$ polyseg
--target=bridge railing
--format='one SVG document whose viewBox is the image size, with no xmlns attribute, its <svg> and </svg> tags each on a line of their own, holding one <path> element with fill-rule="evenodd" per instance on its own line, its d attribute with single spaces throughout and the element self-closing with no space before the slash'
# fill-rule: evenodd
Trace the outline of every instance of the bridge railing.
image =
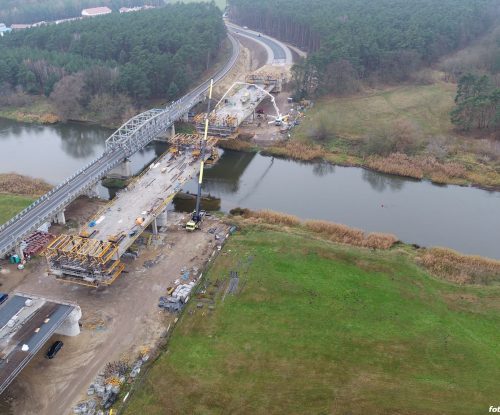
<svg viewBox="0 0 500 415">
<path fill-rule="evenodd" d="M 100 156 L 93 160 L 66 179 L 61 183 L 46 193 L 36 200 L 30 205 L 1 226 L 0 227 L 0 232 L 1 232 L 13 223 L 15 222 L 34 208 L 48 199 L 56 192 L 66 185 L 75 178 L 86 170 L 92 165 L 99 161 L 104 155 L 100 155 Z"/>
</svg>

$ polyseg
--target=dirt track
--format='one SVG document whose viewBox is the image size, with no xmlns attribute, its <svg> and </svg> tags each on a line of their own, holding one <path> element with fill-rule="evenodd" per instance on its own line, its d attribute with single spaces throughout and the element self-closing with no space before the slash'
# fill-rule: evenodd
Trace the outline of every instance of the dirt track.
<svg viewBox="0 0 500 415">
<path fill-rule="evenodd" d="M 43 414 L 52 415 L 69 413 L 72 406 L 85 396 L 87 388 L 99 371 L 103 369 L 107 362 L 122 358 L 134 360 L 141 346 L 155 346 L 172 316 L 157 308 L 158 298 L 165 294 L 168 286 L 181 276 L 181 269 L 196 267 L 200 269 L 214 249 L 215 243 L 214 236 L 206 231 L 212 227 L 227 230 L 217 219 L 208 219 L 204 224 L 204 231 L 188 233 L 177 225 L 184 222 L 182 215 L 171 213 L 169 219 L 170 225 L 168 231 L 161 235 L 162 240 L 152 244 L 149 248 L 143 247 L 140 257 L 127 265 L 128 273 L 124 274 L 110 287 L 96 289 L 60 282 L 46 275 L 43 261 L 39 261 L 25 276 L 16 289 L 29 293 L 76 301 L 82 308 L 82 333 L 76 337 L 55 336 L 50 340 L 61 339 L 64 343 L 64 347 L 53 361 L 44 358 L 44 347 L 5 392 L 6 397 L 12 398 L 13 414 Z M 14 275 L 18 270 L 12 270 L 6 277 Z"/>
</svg>

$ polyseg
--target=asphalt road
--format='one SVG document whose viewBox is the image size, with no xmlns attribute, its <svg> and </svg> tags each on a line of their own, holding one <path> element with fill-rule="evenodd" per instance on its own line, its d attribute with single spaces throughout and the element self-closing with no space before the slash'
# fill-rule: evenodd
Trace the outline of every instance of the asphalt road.
<svg viewBox="0 0 500 415">
<path fill-rule="evenodd" d="M 292 55 L 290 51 L 287 47 L 277 40 L 270 37 L 266 35 L 249 29 L 245 29 L 241 27 L 231 23 L 227 23 L 227 26 L 231 34 L 241 35 L 250 38 L 255 41 L 264 45 L 268 51 L 268 54 L 270 49 L 272 53 L 271 61 L 289 64 L 293 63 L 293 59 Z"/>
<path fill-rule="evenodd" d="M 126 157 L 125 150 L 117 146 L 111 151 L 102 155 L 93 161 L 77 175 L 72 177 L 26 209 L 6 224 L 0 227 L 0 258 L 11 251 L 27 236 L 44 223 L 48 221 L 66 206 L 86 191 L 121 161 Z M 178 99 L 176 107 L 165 109 L 170 112 L 168 119 L 175 120 L 191 109 L 198 102 L 198 97 L 208 89 L 211 80 L 207 80 L 179 100 Z M 226 75 L 234 65 L 239 54 L 239 43 L 230 35 L 232 46 L 232 54 L 228 62 L 213 76 L 215 83 Z"/>
</svg>

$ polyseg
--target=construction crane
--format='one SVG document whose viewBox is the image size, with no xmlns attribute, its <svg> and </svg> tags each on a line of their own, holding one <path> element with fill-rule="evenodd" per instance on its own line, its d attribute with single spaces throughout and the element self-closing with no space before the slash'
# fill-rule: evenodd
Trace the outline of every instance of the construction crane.
<svg viewBox="0 0 500 415">
<path fill-rule="evenodd" d="M 200 210 L 201 195 L 203 176 L 204 165 L 205 159 L 205 153 L 208 134 L 209 121 L 210 109 L 212 96 L 213 82 L 213 78 L 210 83 L 209 92 L 208 107 L 205 119 L 205 126 L 203 138 L 201 143 L 200 164 L 200 169 L 197 194 L 195 211 L 193 212 L 190 220 L 186 224 L 186 231 L 193 231 L 200 228 L 200 225 L 206 213 L 205 211 Z"/>
</svg>

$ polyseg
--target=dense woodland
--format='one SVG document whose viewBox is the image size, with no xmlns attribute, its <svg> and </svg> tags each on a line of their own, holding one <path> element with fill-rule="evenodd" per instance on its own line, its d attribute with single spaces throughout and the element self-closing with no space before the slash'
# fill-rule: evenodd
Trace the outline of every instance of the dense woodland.
<svg viewBox="0 0 500 415">
<path fill-rule="evenodd" d="M 121 7 L 126 7 L 141 6 L 146 4 L 156 6 L 164 5 L 164 0 L 59 0 L 0 0 L 0 22 L 4 23 L 8 25 L 15 23 L 25 23 L 29 24 L 44 21 L 53 21 L 61 19 L 77 17 L 81 15 L 81 9 L 99 6 L 106 6 L 116 11 Z"/>
<path fill-rule="evenodd" d="M 295 67 L 295 83 L 298 96 L 330 93 L 349 93 L 356 89 L 360 80 L 375 80 L 383 82 L 405 82 L 418 68 L 432 63 L 446 54 L 465 46 L 488 30 L 498 14 L 498 3 L 494 0 L 347 0 L 231 0 L 230 16 L 235 21 L 294 44 L 310 52 L 309 58 Z"/>
<path fill-rule="evenodd" d="M 117 116 L 132 104 L 139 105 L 150 99 L 173 100 L 188 89 L 212 63 L 225 38 L 225 28 L 220 11 L 214 4 L 175 4 L 159 9 L 123 14 L 114 14 L 77 21 L 14 32 L 0 39 L 0 94 L 6 96 L 3 101 L 18 100 L 27 94 L 46 95 L 55 103 L 62 119 L 78 119 L 81 111 L 89 111 L 98 114 L 104 111 L 115 111 Z"/>
</svg>

